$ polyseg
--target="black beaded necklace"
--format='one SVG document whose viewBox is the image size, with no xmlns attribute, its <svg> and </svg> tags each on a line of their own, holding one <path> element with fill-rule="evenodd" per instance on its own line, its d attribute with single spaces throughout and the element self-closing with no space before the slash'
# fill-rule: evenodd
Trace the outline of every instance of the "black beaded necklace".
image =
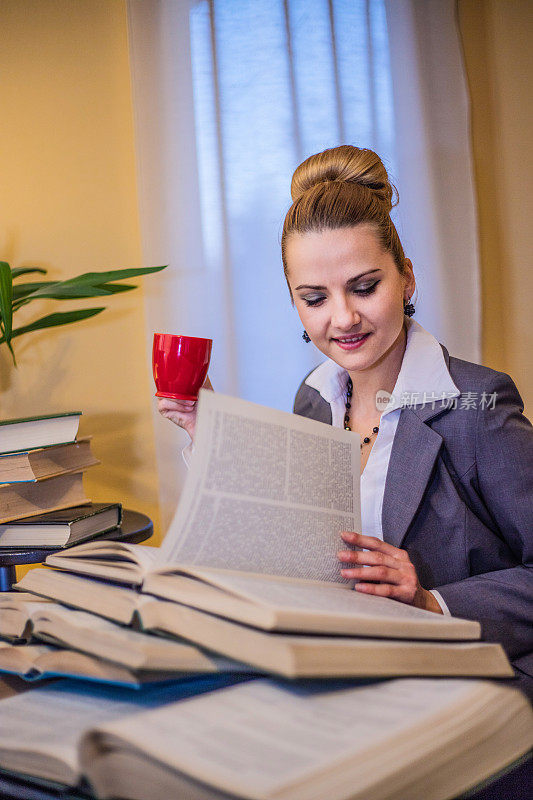
<svg viewBox="0 0 533 800">
<path fill-rule="evenodd" d="M 351 431 L 351 428 L 349 422 L 351 404 L 351 400 L 353 391 L 353 384 L 351 379 L 349 376 L 347 386 L 347 392 L 345 408 L 344 425 L 345 430 Z M 370 443 L 372 437 L 379 432 L 379 426 L 375 426 L 372 431 L 370 435 L 363 438 L 361 444 L 361 450 L 364 445 Z"/>
</svg>

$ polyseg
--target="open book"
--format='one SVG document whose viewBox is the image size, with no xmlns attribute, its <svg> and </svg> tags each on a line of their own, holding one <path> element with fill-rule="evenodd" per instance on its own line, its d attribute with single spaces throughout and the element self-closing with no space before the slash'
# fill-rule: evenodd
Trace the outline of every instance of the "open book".
<svg viewBox="0 0 533 800">
<path fill-rule="evenodd" d="M 427 612 L 389 599 L 355 593 L 350 582 L 341 578 L 337 554 L 341 531 L 360 528 L 359 472 L 360 468 L 359 437 L 342 429 L 205 391 L 200 396 L 195 453 L 176 516 L 160 548 L 103 541 L 89 542 L 48 557 L 46 563 L 59 569 L 30 571 L 17 586 L 129 625 L 134 621 L 148 631 L 163 631 L 260 669 L 287 676 L 438 675 L 510 676 L 512 671 L 500 645 L 466 644 L 480 638 L 479 623 Z M 160 598 L 145 601 L 140 595 Z"/>
<path fill-rule="evenodd" d="M 533 711 L 521 692 L 481 681 L 414 679 L 374 682 L 280 682 L 260 679 L 244 682 L 231 676 L 221 675 L 134 690 L 61 681 L 1 700 L 0 769 L 71 787 L 90 785 L 98 798 L 126 797 L 130 800 L 167 800 L 172 797 L 193 800 L 218 800 L 244 798 L 263 800 L 439 800 L 457 796 L 517 761 L 533 744 Z"/>
<path fill-rule="evenodd" d="M 526 699 L 518 692 L 482 682 L 453 680 L 401 680 L 359 685 L 303 684 L 289 685 L 263 680 L 248 682 L 120 719 L 97 725 L 83 736 L 79 749 L 81 768 L 100 798 L 125 797 L 134 800 L 252 798 L 256 800 L 441 800 L 459 795 L 520 757 L 533 744 L 533 713 Z"/>
<path fill-rule="evenodd" d="M 104 684 L 109 683 L 138 688 L 145 683 L 167 681 L 172 678 L 176 678 L 176 672 L 137 670 L 94 656 L 69 649 L 42 644 L 28 644 L 14 645 L 0 641 L 0 672 L 18 676 L 27 681 L 34 681 L 54 677 L 70 677 L 78 679 L 96 681 Z"/>
<path fill-rule="evenodd" d="M 384 599 L 345 591 L 353 584 L 342 578 L 336 553 L 342 545 L 341 530 L 360 530 L 360 451 L 358 435 L 308 419 L 203 390 L 200 395 L 195 452 L 176 516 L 160 548 L 103 541 L 89 542 L 47 557 L 46 564 L 60 569 L 141 588 L 150 593 L 266 629 L 421 638 L 479 639 L 479 626 L 475 622 L 454 620 Z M 19 586 L 35 592 L 30 572 Z"/>
<path fill-rule="evenodd" d="M 74 677 L 138 686 L 145 682 L 166 680 L 203 673 L 230 672 L 236 673 L 255 672 L 253 668 L 238 662 L 206 652 L 179 637 L 166 638 L 115 624 L 99 616 L 70 608 L 25 592 L 0 593 L 0 634 L 7 642 L 0 641 L 0 672 L 10 672 L 31 681 L 54 675 Z M 79 577 L 65 574 L 66 579 L 81 581 Z M 92 594 L 99 597 L 98 591 Z"/>
<path fill-rule="evenodd" d="M 388 677 L 408 675 L 494 677 L 512 677 L 514 673 L 500 644 L 473 642 L 410 640 L 355 636 L 336 636 L 266 632 L 182 605 L 144 597 L 140 602 L 135 614 L 144 630 L 151 630 L 182 637 L 210 650 L 244 662 L 259 670 L 289 678 L 350 677 Z"/>
<path fill-rule="evenodd" d="M 2 721 L 0 728 L 0 769 L 31 776 L 69 786 L 78 786 L 82 777 L 78 754 L 79 739 L 88 728 L 119 718 L 124 720 L 143 709 L 154 708 L 189 696 L 211 691 L 243 679 L 232 675 L 221 674 L 203 676 L 135 689 L 69 680 L 54 681 L 44 686 L 37 686 L 30 691 L 0 700 L 0 710 Z"/>
<path fill-rule="evenodd" d="M 17 583 L 18 588 L 80 608 L 124 624 L 131 624 L 143 596 L 149 594 L 267 631 L 288 631 L 304 633 L 383 637 L 402 639 L 473 640 L 480 639 L 480 627 L 478 622 L 439 615 L 388 599 L 360 594 L 341 584 L 197 567 L 167 567 L 164 571 L 147 575 L 142 595 L 133 589 L 61 571 L 42 569 L 31 570 Z"/>
<path fill-rule="evenodd" d="M 222 602 L 218 613 L 208 613 L 181 603 L 169 602 L 123 587 L 117 587 L 98 580 L 58 571 L 38 569 L 27 574 L 21 584 L 31 577 L 33 589 L 61 601 L 94 612 L 89 614 L 51 604 L 35 610 L 31 615 L 31 630 L 36 636 L 101 655 L 126 665 L 140 664 L 149 646 L 154 649 L 157 643 L 145 633 L 159 633 L 179 639 L 183 648 L 185 640 L 230 659 L 230 663 L 210 657 L 218 669 L 246 670 L 250 668 L 289 677 L 436 675 L 511 677 L 513 672 L 500 645 L 457 640 L 468 638 L 470 622 L 440 617 L 421 610 L 411 618 L 409 606 L 383 600 L 392 607 L 379 614 L 368 596 L 359 595 L 344 587 L 301 581 L 301 586 L 289 581 L 281 587 L 295 594 L 300 602 L 291 609 L 284 592 L 285 606 L 276 607 L 275 579 L 261 576 L 265 595 L 270 591 L 272 598 L 263 607 L 241 601 L 245 611 L 259 617 L 257 626 L 233 622 L 223 616 L 236 617 L 233 608 L 227 614 Z M 315 595 L 316 588 L 324 588 L 324 598 L 328 600 L 328 592 L 341 593 L 330 601 L 335 612 L 326 606 L 317 609 Z M 143 630 L 144 635 L 107 622 L 95 613 Z M 433 616 L 436 620 L 448 619 L 442 632 L 434 628 Z M 274 633 L 277 612 L 281 615 L 283 632 Z M 428 641 L 429 635 L 436 632 L 443 641 Z M 408 640 L 403 639 L 412 626 L 416 636 Z M 241 600 L 229 598 L 239 612 Z M 378 637 L 376 629 L 393 635 Z M 284 631 L 285 627 L 297 629 L 293 635 Z M 245 581 L 248 576 L 239 572 L 239 578 Z M 342 609 L 343 598 L 347 605 Z"/>
<path fill-rule="evenodd" d="M 89 543 L 49 557 L 48 565 L 133 585 L 141 585 L 147 573 L 170 564 L 196 565 L 348 584 L 341 576 L 336 551 L 342 545 L 341 530 L 360 530 L 360 499 L 359 492 L 360 452 L 359 435 L 301 417 L 203 390 L 200 394 L 195 452 L 176 515 L 160 549 L 109 542 Z"/>
<path fill-rule="evenodd" d="M 49 599 L 26 592 L 0 592 L 0 637 L 13 642 L 28 642 L 32 635 L 31 615 L 33 611 L 51 603 Z"/>
<path fill-rule="evenodd" d="M 114 584 L 100 579 L 89 578 L 63 571 L 39 568 L 35 568 L 26 573 L 16 585 L 17 590 L 23 590 L 17 594 L 24 596 L 32 594 L 90 612 L 124 625 L 131 625 L 140 596 L 139 592 L 131 588 Z M 7 603 L 4 605 L 0 594 L 0 635 L 6 635 L 2 632 L 10 625 L 20 628 L 25 611 L 18 606 L 11 613 Z"/>
<path fill-rule="evenodd" d="M 164 638 L 121 626 L 92 614 L 63 607 L 53 602 L 32 612 L 31 619 L 33 636 L 39 640 L 81 651 L 135 670 L 170 673 L 209 673 L 221 671 L 244 672 L 248 669 L 242 664 L 206 653 L 190 643 L 176 638 Z"/>
</svg>

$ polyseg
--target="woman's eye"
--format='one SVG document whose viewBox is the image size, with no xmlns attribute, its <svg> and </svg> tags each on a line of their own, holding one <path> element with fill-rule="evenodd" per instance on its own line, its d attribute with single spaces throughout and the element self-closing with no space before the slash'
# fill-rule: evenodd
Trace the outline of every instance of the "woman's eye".
<svg viewBox="0 0 533 800">
<path fill-rule="evenodd" d="M 325 299 L 323 295 L 319 295 L 315 296 L 307 297 L 302 298 L 304 302 L 305 302 L 307 306 L 315 306 L 320 304 Z"/>
<path fill-rule="evenodd" d="M 361 296 L 366 296 L 372 294 L 376 289 L 381 280 L 376 280 L 366 284 L 361 284 L 350 290 L 355 294 Z M 327 298 L 323 295 L 309 295 L 301 298 L 307 307 L 320 306 Z"/>
<path fill-rule="evenodd" d="M 359 286 L 354 289 L 354 292 L 359 295 L 369 295 L 375 291 L 380 281 L 379 280 L 372 282 L 374 283 Z"/>
</svg>

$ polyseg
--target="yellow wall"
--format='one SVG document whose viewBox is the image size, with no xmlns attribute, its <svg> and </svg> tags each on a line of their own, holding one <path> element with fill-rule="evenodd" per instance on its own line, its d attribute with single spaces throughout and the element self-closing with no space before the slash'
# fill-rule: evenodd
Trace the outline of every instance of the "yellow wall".
<svg viewBox="0 0 533 800">
<path fill-rule="evenodd" d="M 49 268 L 51 278 L 65 278 L 86 271 L 142 264 L 137 204 L 133 129 L 125 2 L 117 0 L 1 0 L 0 9 L 2 44 L 0 51 L 0 105 L 3 119 L 0 128 L 0 258 L 14 266 L 35 265 Z M 81 433 L 93 436 L 93 450 L 103 463 L 89 470 L 84 481 L 89 496 L 95 500 L 119 501 L 158 520 L 157 479 L 151 409 L 153 392 L 145 343 L 144 302 L 141 278 L 138 289 L 102 303 L 97 299 L 76 303 L 80 307 L 109 305 L 102 315 L 77 325 L 26 336 L 14 341 L 19 368 L 13 369 L 6 351 L 0 355 L 0 416 L 5 418 L 72 409 L 83 410 Z M 44 301 L 29 312 L 31 317 L 75 306 Z M 143 280 L 157 280 L 157 274 Z"/>
<path fill-rule="evenodd" d="M 459 0 L 458 7 L 472 107 L 472 136 L 477 190 L 482 271 L 483 359 L 485 364 L 510 373 L 520 389 L 530 417 L 533 413 L 533 387 L 531 318 L 533 303 L 533 137 L 533 107 L 532 96 L 533 76 L 533 3 L 529 0 Z"/>
</svg>

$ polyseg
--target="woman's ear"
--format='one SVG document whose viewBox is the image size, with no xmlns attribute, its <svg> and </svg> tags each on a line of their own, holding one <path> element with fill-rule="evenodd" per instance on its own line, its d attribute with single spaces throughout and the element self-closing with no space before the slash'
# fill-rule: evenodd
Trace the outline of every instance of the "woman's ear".
<svg viewBox="0 0 533 800">
<path fill-rule="evenodd" d="M 406 258 L 404 262 L 404 273 L 403 273 L 405 281 L 404 298 L 408 303 L 415 292 L 416 284 L 412 263 L 410 259 Z"/>
</svg>

